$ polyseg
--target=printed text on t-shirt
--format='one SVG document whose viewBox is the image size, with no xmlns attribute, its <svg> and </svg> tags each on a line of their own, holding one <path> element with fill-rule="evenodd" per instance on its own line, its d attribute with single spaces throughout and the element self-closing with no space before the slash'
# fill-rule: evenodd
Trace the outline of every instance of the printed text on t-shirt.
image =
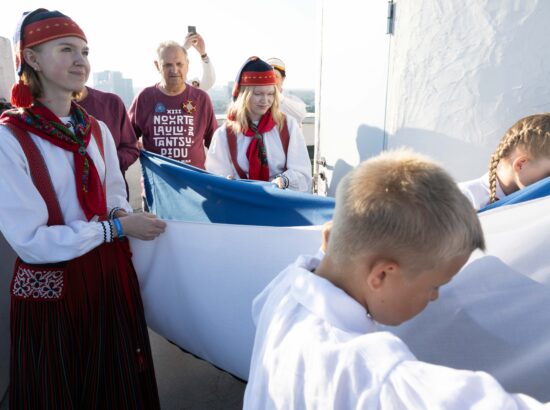
<svg viewBox="0 0 550 410">
<path fill-rule="evenodd" d="M 178 109 L 170 109 L 163 113 L 155 113 L 153 117 L 153 140 L 154 144 L 159 150 L 161 155 L 176 158 L 181 158 L 182 161 L 187 162 L 191 161 L 188 157 L 189 151 L 194 139 L 194 120 L 193 115 L 187 115 Z"/>
</svg>

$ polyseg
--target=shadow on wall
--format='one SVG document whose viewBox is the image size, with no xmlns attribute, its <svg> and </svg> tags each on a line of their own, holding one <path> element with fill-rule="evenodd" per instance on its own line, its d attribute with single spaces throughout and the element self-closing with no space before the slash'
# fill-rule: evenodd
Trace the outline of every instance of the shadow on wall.
<svg viewBox="0 0 550 410">
<path fill-rule="evenodd" d="M 467 142 L 436 132 L 414 128 L 402 128 L 392 135 L 388 135 L 387 148 L 391 150 L 403 146 L 409 147 L 438 161 L 445 167 L 458 182 L 476 178 L 482 175 L 487 169 L 479 169 L 479 164 L 489 164 L 490 155 L 495 147 L 475 146 Z M 356 138 L 356 144 L 359 161 L 358 163 L 378 154 L 384 149 L 384 130 L 363 124 L 358 127 Z M 327 192 L 328 196 L 335 196 L 337 185 L 344 176 L 357 165 L 351 164 L 340 158 L 336 161 L 334 166 L 326 166 L 332 174 Z"/>
<path fill-rule="evenodd" d="M 459 182 L 476 178 L 480 176 L 487 171 L 489 163 L 490 157 L 496 147 L 475 145 L 459 139 L 440 133 L 414 128 L 403 128 L 398 130 L 395 134 L 389 137 L 388 148 L 395 148 L 401 146 L 408 146 L 437 160 L 449 171 L 455 180 Z M 483 164 L 481 168 L 479 164 Z"/>
<path fill-rule="evenodd" d="M 379 153 L 383 150 L 384 142 L 384 131 L 379 128 L 370 126 L 362 123 L 357 130 L 356 141 L 359 163 Z M 328 170 L 332 171 L 332 176 L 327 191 L 328 196 L 334 197 L 336 192 L 336 188 L 340 180 L 350 171 L 355 167 L 344 160 L 340 158 L 336 162 L 334 166 L 327 166 Z"/>
</svg>

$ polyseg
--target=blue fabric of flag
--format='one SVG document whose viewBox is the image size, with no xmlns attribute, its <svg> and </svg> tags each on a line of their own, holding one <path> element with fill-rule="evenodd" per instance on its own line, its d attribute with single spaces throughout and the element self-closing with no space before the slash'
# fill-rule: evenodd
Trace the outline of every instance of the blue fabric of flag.
<svg viewBox="0 0 550 410">
<path fill-rule="evenodd" d="M 513 193 L 487 206 L 478 212 L 482 212 L 502 206 L 515 204 L 543 197 L 550 195 L 550 177 L 547 177 Z"/>
<path fill-rule="evenodd" d="M 268 226 L 297 226 L 320 225 L 332 219 L 335 202 L 334 198 L 320 196 L 279 189 L 270 183 L 244 180 L 231 180 L 150 152 L 142 151 L 140 158 L 144 180 L 145 195 L 150 211 L 163 219 L 198 222 Z"/>
</svg>

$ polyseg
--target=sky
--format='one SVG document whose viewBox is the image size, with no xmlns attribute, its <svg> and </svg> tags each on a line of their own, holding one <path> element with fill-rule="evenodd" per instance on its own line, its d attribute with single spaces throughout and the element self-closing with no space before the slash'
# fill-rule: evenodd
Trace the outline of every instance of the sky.
<svg viewBox="0 0 550 410">
<path fill-rule="evenodd" d="M 23 12 L 40 7 L 59 11 L 69 16 L 81 26 L 88 39 L 90 50 L 89 57 L 93 72 L 107 70 L 120 71 L 125 78 L 131 78 L 136 89 L 158 83 L 159 75 L 155 68 L 156 48 L 161 41 L 172 40 L 183 42 L 189 25 L 194 25 L 205 40 L 207 52 L 215 68 L 217 80 L 215 84 L 224 84 L 235 79 L 237 72 L 249 56 L 256 55 L 262 58 L 277 57 L 285 61 L 287 72 L 286 88 L 314 88 L 317 74 L 317 41 L 319 30 L 316 24 L 316 14 L 315 0 L 207 0 L 197 1 L 181 0 L 175 1 L 167 0 L 148 2 L 138 2 L 97 0 L 93 2 L 58 0 L 42 0 L 4 1 L 0 15 L 0 36 L 12 39 L 15 27 Z M 188 79 L 202 76 L 200 58 L 195 49 L 191 49 Z M 91 86 L 92 74 L 89 82 Z"/>
</svg>

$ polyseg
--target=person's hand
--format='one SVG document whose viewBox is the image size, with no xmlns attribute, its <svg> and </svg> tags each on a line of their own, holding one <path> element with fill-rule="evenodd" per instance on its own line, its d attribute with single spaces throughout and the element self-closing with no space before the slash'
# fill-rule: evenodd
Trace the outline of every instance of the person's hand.
<svg viewBox="0 0 550 410">
<path fill-rule="evenodd" d="M 135 213 L 119 218 L 124 235 L 134 237 L 143 240 L 153 240 L 165 231 L 166 223 L 158 218 L 153 214 L 145 212 Z"/>
<path fill-rule="evenodd" d="M 322 228 L 322 242 L 321 247 L 322 251 L 326 253 L 327 247 L 328 249 L 328 244 L 330 233 L 333 224 L 332 220 L 325 223 Z"/>
<path fill-rule="evenodd" d="M 191 33 L 187 33 L 187 34 L 184 41 L 183 47 L 187 50 L 193 45 L 193 41 L 195 40 L 196 34 Z"/>
<path fill-rule="evenodd" d="M 141 136 L 137 141 L 137 145 L 139 150 L 144 150 L 142 139 Z"/>
<path fill-rule="evenodd" d="M 234 180 L 235 179 L 233 175 L 227 175 L 227 177 L 225 178 L 232 180 Z"/>
<path fill-rule="evenodd" d="M 206 54 L 206 50 L 205 43 L 201 35 L 197 33 L 196 34 L 188 33 L 185 39 L 184 44 L 184 48 L 188 50 L 191 46 L 193 47 L 198 51 L 201 56 L 205 54 Z"/>
<path fill-rule="evenodd" d="M 285 188 L 285 184 L 283 179 L 281 178 L 283 177 L 276 177 L 278 178 L 274 178 L 271 182 L 278 187 L 278 188 L 283 189 Z"/>
</svg>

